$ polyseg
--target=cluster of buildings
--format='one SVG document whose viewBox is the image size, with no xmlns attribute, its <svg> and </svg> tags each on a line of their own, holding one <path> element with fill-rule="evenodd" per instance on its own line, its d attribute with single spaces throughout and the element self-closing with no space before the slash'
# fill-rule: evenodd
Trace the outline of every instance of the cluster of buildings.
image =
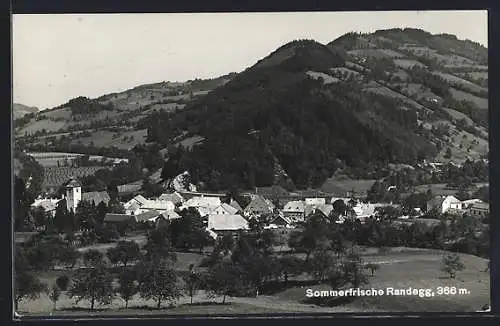
<svg viewBox="0 0 500 326">
<path fill-rule="evenodd" d="M 427 204 L 427 211 L 435 210 L 442 214 L 447 213 L 456 215 L 460 215 L 467 214 L 478 218 L 482 218 L 486 217 L 489 213 L 489 204 L 484 202 L 479 199 L 473 199 L 461 201 L 455 197 L 450 195 L 451 196 L 436 196 L 430 200 Z"/>
<path fill-rule="evenodd" d="M 157 198 L 146 198 L 141 195 L 137 195 L 123 204 L 125 212 L 120 214 L 112 213 L 106 214 L 104 222 L 109 224 L 131 222 L 142 222 L 151 223 L 158 226 L 165 222 L 181 218 L 182 211 L 188 209 L 195 209 L 200 216 L 208 218 L 207 229 L 214 238 L 219 234 L 247 229 L 250 219 L 266 215 L 272 217 L 266 228 L 294 228 L 298 222 L 304 221 L 306 217 L 312 214 L 321 214 L 327 218 L 335 211 L 339 217 L 336 223 L 343 223 L 347 218 L 364 222 L 369 219 L 378 219 L 377 208 L 388 205 L 377 203 L 367 203 L 348 197 L 309 197 L 289 198 L 284 201 L 272 201 L 259 194 L 248 194 L 250 201 L 244 208 L 233 199 L 225 200 L 225 196 L 221 194 L 212 194 L 189 191 L 175 191 L 171 193 L 166 193 Z M 111 200 L 107 192 L 82 192 L 80 183 L 73 178 L 66 185 L 66 194 L 61 199 L 37 199 L 31 206 L 41 206 L 48 212 L 55 216 L 55 208 L 60 200 L 65 199 L 68 211 L 76 211 L 77 206 L 82 200 L 93 201 L 96 206 L 103 201 L 106 205 Z M 427 203 L 427 211 L 434 209 L 441 213 L 468 213 L 473 216 L 482 217 L 489 213 L 489 205 L 478 199 L 461 201 L 453 196 L 436 196 Z M 423 214 L 417 209 L 416 216 Z"/>
</svg>

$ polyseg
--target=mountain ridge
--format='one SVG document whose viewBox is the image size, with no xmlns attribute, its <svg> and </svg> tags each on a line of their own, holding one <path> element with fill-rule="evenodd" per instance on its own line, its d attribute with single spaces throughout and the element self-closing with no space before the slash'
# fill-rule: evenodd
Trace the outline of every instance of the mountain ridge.
<svg viewBox="0 0 500 326">
<path fill-rule="evenodd" d="M 283 45 L 240 73 L 224 76 L 207 81 L 199 80 L 197 85 L 187 83 L 173 87 L 167 83 L 142 85 L 122 93 L 104 95 L 92 101 L 113 106 L 109 111 L 99 110 L 87 116 L 73 114 L 67 106 L 54 110 L 43 119 L 43 114 L 17 129 L 19 135 L 39 132 L 35 140 L 25 141 L 29 146 L 69 148 L 67 142 L 63 146 L 56 133 L 65 131 L 63 127 L 69 125 L 73 134 L 85 128 L 77 120 L 87 123 L 85 136 L 71 135 L 70 144 L 85 143 L 116 144 L 129 149 L 138 144 L 156 144 L 163 148 L 181 143 L 187 146 L 179 167 L 191 172 L 194 179 L 213 188 L 226 187 L 232 183 L 248 188 L 270 185 L 282 174 L 289 176 L 295 185 L 301 187 L 316 187 L 338 170 L 347 166 L 368 176 L 382 163 L 410 163 L 420 160 L 465 160 L 468 156 L 479 158 L 487 153 L 487 56 L 487 49 L 474 42 L 458 40 L 450 35 L 433 34 L 415 29 L 389 29 L 368 34 L 348 33 L 326 44 L 310 40 L 295 40 Z M 42 124 L 54 126 L 48 135 L 55 135 L 54 145 L 41 145 L 40 140 L 47 136 L 39 134 Z M 128 138 L 129 142 L 101 141 L 108 135 Z"/>
</svg>

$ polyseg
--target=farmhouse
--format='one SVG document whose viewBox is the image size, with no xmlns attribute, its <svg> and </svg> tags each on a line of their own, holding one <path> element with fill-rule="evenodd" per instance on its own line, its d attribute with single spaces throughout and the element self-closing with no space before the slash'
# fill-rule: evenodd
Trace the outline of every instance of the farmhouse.
<svg viewBox="0 0 500 326">
<path fill-rule="evenodd" d="M 326 200 L 327 199 L 319 197 L 321 198 L 305 198 L 305 203 L 306 205 L 315 206 L 320 205 L 324 205 L 326 204 Z"/>
<path fill-rule="evenodd" d="M 291 201 L 287 203 L 283 209 L 284 216 L 288 217 L 289 218 L 294 221 L 300 221 L 304 220 L 306 212 L 306 207 L 304 202 L 302 201 Z M 311 212 L 311 210 L 308 211 Z"/>
<path fill-rule="evenodd" d="M 166 194 L 162 194 L 158 199 L 160 200 L 169 201 L 173 203 L 173 204 L 177 206 L 182 204 L 185 200 L 183 196 L 177 192 L 173 192 L 173 193 Z"/>
<path fill-rule="evenodd" d="M 231 206 L 237 210 L 237 212 L 243 212 L 243 210 L 241 206 L 240 206 L 236 200 L 232 199 L 231 200 L 229 204 Z"/>
<path fill-rule="evenodd" d="M 150 210 L 155 210 L 161 213 L 165 211 L 174 210 L 175 206 L 173 202 L 160 200 L 149 200 L 143 205 L 139 208 L 140 213 L 143 213 Z"/>
<path fill-rule="evenodd" d="M 237 231 L 241 230 L 248 229 L 248 221 L 240 215 L 236 214 L 235 215 L 223 214 L 221 215 L 213 214 L 208 216 L 208 225 L 207 229 L 213 231 L 218 235 L 230 233 L 231 234 Z"/>
<path fill-rule="evenodd" d="M 221 215 L 225 214 L 232 215 L 236 214 L 238 211 L 237 209 L 228 204 L 224 203 L 223 203 L 211 211 L 212 214 Z"/>
<path fill-rule="evenodd" d="M 102 202 L 107 205 L 111 199 L 109 195 L 106 191 L 102 191 L 100 192 L 88 192 L 82 193 L 82 200 L 90 202 L 93 202 L 96 206 L 98 205 Z"/>
<path fill-rule="evenodd" d="M 188 208 L 190 207 L 197 208 L 202 207 L 209 208 L 214 208 L 220 205 L 221 205 L 221 201 L 219 197 L 213 197 L 197 196 L 191 198 L 184 203 L 183 206 Z"/>
<path fill-rule="evenodd" d="M 427 211 L 431 211 L 432 209 L 436 209 L 438 212 L 442 214 L 449 211 L 451 212 L 455 211 L 462 210 L 463 207 L 462 202 L 455 197 L 453 196 L 436 196 L 430 200 L 427 204 Z"/>
<path fill-rule="evenodd" d="M 259 215 L 270 214 L 272 213 L 274 209 L 274 205 L 268 201 L 263 197 L 259 195 L 256 195 L 249 204 L 245 207 L 244 212 L 246 216 L 255 215 Z"/>
<path fill-rule="evenodd" d="M 468 210 L 471 216 L 483 218 L 487 216 L 489 213 L 489 204 L 481 201 L 480 202 L 476 202 L 470 206 Z"/>
</svg>

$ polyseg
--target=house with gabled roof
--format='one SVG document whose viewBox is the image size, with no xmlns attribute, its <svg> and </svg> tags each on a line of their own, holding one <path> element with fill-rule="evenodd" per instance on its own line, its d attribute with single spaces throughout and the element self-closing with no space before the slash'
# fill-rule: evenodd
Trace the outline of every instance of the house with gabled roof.
<svg viewBox="0 0 500 326">
<path fill-rule="evenodd" d="M 243 209 L 236 200 L 232 199 L 231 200 L 229 204 L 231 206 L 237 210 L 237 212 L 243 212 Z"/>
<path fill-rule="evenodd" d="M 36 199 L 31 205 L 32 208 L 39 207 L 43 208 L 45 212 L 49 214 L 53 217 L 55 216 L 56 207 L 61 199 Z"/>
<path fill-rule="evenodd" d="M 161 213 L 155 210 L 149 210 L 135 216 L 136 220 L 139 222 L 154 222 L 161 214 Z"/>
<path fill-rule="evenodd" d="M 170 201 L 176 205 L 176 206 L 180 205 L 185 202 L 185 200 L 183 196 L 177 192 L 172 192 L 174 193 L 163 194 L 158 198 L 159 200 Z"/>
<path fill-rule="evenodd" d="M 176 209 L 175 208 L 175 206 L 173 202 L 161 200 L 150 200 L 143 205 L 139 209 L 141 213 L 151 210 L 155 210 L 161 212 L 167 211 Z"/>
<path fill-rule="evenodd" d="M 212 214 L 208 216 L 208 224 L 207 228 L 213 231 L 218 234 L 222 233 L 233 232 L 248 229 L 248 221 L 242 216 L 238 214 L 231 215 L 227 214 L 221 214 L 223 215 L 216 214 Z"/>
<path fill-rule="evenodd" d="M 251 201 L 244 210 L 244 214 L 248 216 L 253 215 L 259 215 L 270 214 L 272 213 L 274 209 L 274 205 L 268 201 L 263 197 L 259 195 L 257 195 L 253 197 Z"/>
<path fill-rule="evenodd" d="M 293 221 L 302 221 L 305 219 L 306 213 L 306 206 L 304 202 L 305 201 L 297 200 L 293 200 L 295 201 L 290 201 L 284 206 L 283 210 L 282 210 L 285 216 L 289 218 Z M 312 212 L 313 211 L 308 208 L 308 212 Z"/>
<path fill-rule="evenodd" d="M 225 214 L 233 215 L 237 213 L 238 211 L 237 209 L 226 203 L 222 203 L 222 204 L 213 209 L 211 213 L 212 214 L 220 215 Z"/>
<path fill-rule="evenodd" d="M 434 196 L 427 204 L 427 211 L 432 211 L 430 210 L 436 209 L 439 213 L 443 214 L 449 211 L 454 212 L 459 211 L 463 209 L 463 205 L 460 200 L 453 196 Z"/>
<path fill-rule="evenodd" d="M 220 197 L 211 197 L 199 196 L 195 196 L 186 201 L 182 206 L 187 207 L 192 207 L 197 208 L 199 207 L 214 208 L 220 205 L 221 203 Z"/>
<path fill-rule="evenodd" d="M 109 195 L 106 191 L 101 191 L 99 192 L 96 191 L 92 192 L 86 192 L 82 193 L 82 194 L 81 200 L 84 201 L 93 202 L 96 206 L 100 204 L 102 202 L 107 205 L 111 199 Z"/>
</svg>

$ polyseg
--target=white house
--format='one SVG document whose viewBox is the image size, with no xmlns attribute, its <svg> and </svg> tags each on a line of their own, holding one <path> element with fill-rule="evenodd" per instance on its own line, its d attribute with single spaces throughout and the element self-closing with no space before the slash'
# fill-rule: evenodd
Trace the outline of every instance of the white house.
<svg viewBox="0 0 500 326">
<path fill-rule="evenodd" d="M 284 206 L 283 210 L 282 210 L 285 217 L 289 218 L 293 221 L 299 221 L 304 220 L 306 212 L 306 207 L 304 201 L 290 201 Z"/>
<path fill-rule="evenodd" d="M 170 201 L 156 200 L 150 200 L 147 202 L 139 208 L 140 213 L 142 213 L 151 210 L 155 210 L 161 213 L 167 211 L 172 211 L 176 208 L 174 203 Z"/>
<path fill-rule="evenodd" d="M 314 206 L 325 205 L 326 203 L 326 199 L 324 198 L 305 198 L 305 204 L 307 205 Z"/>
<path fill-rule="evenodd" d="M 221 201 L 219 197 L 213 197 L 195 196 L 197 197 L 193 197 L 186 201 L 183 205 L 185 207 L 191 207 L 195 208 L 202 207 L 209 207 L 214 208 L 221 205 Z"/>
<path fill-rule="evenodd" d="M 460 200 L 453 196 L 436 196 L 427 203 L 427 210 L 429 211 L 433 209 L 437 209 L 439 213 L 443 214 L 449 211 L 458 211 L 463 209 L 464 207 L 463 203 Z"/>
<path fill-rule="evenodd" d="M 208 224 L 207 229 L 216 232 L 214 233 L 225 232 L 229 232 L 241 230 L 248 229 L 248 221 L 239 214 L 232 215 L 228 214 L 217 215 L 219 214 L 212 214 L 208 216 Z"/>
<path fill-rule="evenodd" d="M 221 204 L 214 209 L 212 210 L 211 214 L 221 215 L 225 214 L 232 215 L 236 214 L 238 211 L 237 209 L 228 204 L 224 203 Z"/>
<path fill-rule="evenodd" d="M 62 199 L 36 199 L 31 205 L 31 207 L 42 207 L 46 213 L 48 213 L 53 217 L 55 216 L 55 212 L 58 202 Z"/>
</svg>

